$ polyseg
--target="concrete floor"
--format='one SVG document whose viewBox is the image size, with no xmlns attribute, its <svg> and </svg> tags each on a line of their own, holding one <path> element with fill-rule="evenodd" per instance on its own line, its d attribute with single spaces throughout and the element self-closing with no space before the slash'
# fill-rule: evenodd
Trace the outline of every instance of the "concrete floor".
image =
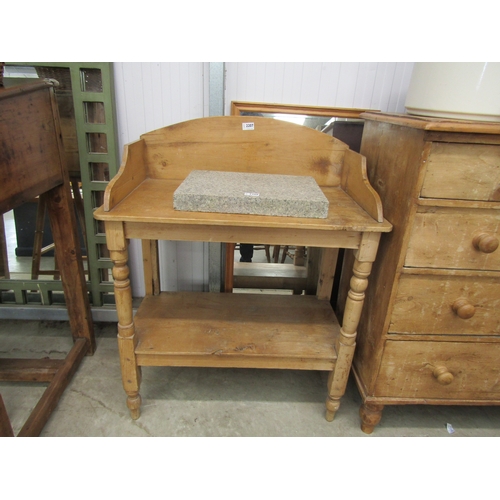
<svg viewBox="0 0 500 500">
<path fill-rule="evenodd" d="M 111 323 L 95 324 L 97 344 L 96 354 L 85 358 L 43 431 L 41 436 L 123 436 L 245 436 L 334 437 L 339 436 L 371 438 L 392 436 L 477 437 L 500 436 L 500 407 L 386 406 L 381 423 L 370 437 L 360 431 L 358 411 L 361 400 L 354 383 L 350 381 L 335 420 L 329 424 L 324 417 L 324 402 L 326 395 L 326 373 L 313 371 L 252 370 L 248 369 L 144 368 L 141 392 L 143 400 L 141 418 L 135 422 L 130 418 L 121 381 L 116 339 L 116 326 Z M 0 324 L 0 357 L 65 357 L 72 344 L 68 322 L 4 320 Z M 46 384 L 28 384 L 0 382 L 0 390 L 16 435 L 42 394 Z M 451 424 L 454 430 L 452 435 L 447 430 L 446 424 Z"/>
</svg>

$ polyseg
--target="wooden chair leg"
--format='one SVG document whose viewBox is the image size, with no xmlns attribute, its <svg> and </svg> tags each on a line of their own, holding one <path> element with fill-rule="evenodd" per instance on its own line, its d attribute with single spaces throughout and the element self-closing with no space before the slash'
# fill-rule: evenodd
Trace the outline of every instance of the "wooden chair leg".
<svg viewBox="0 0 500 500">
<path fill-rule="evenodd" d="M 57 257 L 57 250 L 54 244 L 54 269 L 53 273 L 54 277 L 54 280 L 60 280 L 60 275 L 58 262 Z"/>
<path fill-rule="evenodd" d="M 79 185 L 80 181 L 80 178 L 70 178 L 70 184 L 77 218 L 83 239 L 83 243 L 88 255 L 88 245 L 86 229 L 85 220 L 85 216 L 83 200 L 81 194 Z M 87 269 L 83 271 L 89 276 L 90 272 L 87 265 Z M 87 255 L 81 257 L 85 262 L 87 259 Z"/>
<path fill-rule="evenodd" d="M 55 245 L 51 244 L 43 247 L 43 243 L 44 227 L 47 209 L 47 204 L 45 195 L 39 195 L 35 227 L 35 232 L 33 248 L 32 265 L 31 279 L 36 280 L 42 274 L 48 275 L 53 275 L 55 280 L 60 280 L 60 275 L 59 268 L 56 254 Z M 77 179 L 71 179 L 70 184 L 72 194 L 77 218 L 83 237 L 83 245 L 88 249 L 85 223 L 83 202 L 81 195 Z M 40 271 L 41 258 L 44 254 L 54 249 L 54 271 Z M 81 257 L 84 259 L 87 257 Z M 88 274 L 88 270 L 85 272 Z"/>
<path fill-rule="evenodd" d="M 288 251 L 289 251 L 289 246 L 284 246 L 283 249 L 282 257 L 281 259 L 281 263 L 284 263 L 286 259 Z"/>
<path fill-rule="evenodd" d="M 271 263 L 270 249 L 270 245 L 264 245 L 265 249 L 266 258 L 268 263 Z"/>
<path fill-rule="evenodd" d="M 38 280 L 40 275 L 53 275 L 55 280 L 60 280 L 60 275 L 56 251 L 54 243 L 50 244 L 43 248 L 43 243 L 44 227 L 47 210 L 47 201 L 45 193 L 39 196 L 38 203 L 35 226 L 35 233 L 33 246 L 32 263 L 31 280 Z M 54 251 L 54 270 L 50 271 L 40 271 L 42 255 L 52 250 Z"/>
<path fill-rule="evenodd" d="M 70 181 L 76 213 L 84 241 L 85 248 L 87 248 L 87 239 L 85 223 L 85 218 L 83 201 L 80 190 L 79 185 L 79 179 L 73 178 Z"/>
<path fill-rule="evenodd" d="M 46 198 L 44 195 L 40 195 L 38 199 L 38 203 L 36 216 L 35 229 L 32 258 L 32 264 L 31 279 L 35 280 L 39 278 L 40 270 L 40 264 L 42 253 L 44 226 L 46 211 Z"/>
<path fill-rule="evenodd" d="M 0 278 L 9 279 L 10 277 L 8 258 L 7 244 L 6 240 L 4 223 L 3 214 L 1 214 L 0 217 Z"/>
<path fill-rule="evenodd" d="M 280 248 L 282 248 L 278 245 L 275 245 L 273 251 L 273 261 L 274 263 L 278 263 L 279 261 Z"/>
</svg>

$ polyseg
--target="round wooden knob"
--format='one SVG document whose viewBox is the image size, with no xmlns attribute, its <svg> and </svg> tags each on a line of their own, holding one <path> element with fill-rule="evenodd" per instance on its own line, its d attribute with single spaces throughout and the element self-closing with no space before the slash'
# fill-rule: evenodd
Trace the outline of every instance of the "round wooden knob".
<svg viewBox="0 0 500 500">
<path fill-rule="evenodd" d="M 470 303 L 468 299 L 464 298 L 459 298 L 452 304 L 452 308 L 456 315 L 462 319 L 468 319 L 473 317 L 475 313 L 475 306 L 471 303 Z"/>
<path fill-rule="evenodd" d="M 454 377 L 452 373 L 448 371 L 448 370 L 445 366 L 441 365 L 433 367 L 433 375 L 440 384 L 444 385 L 448 385 L 453 381 Z"/>
<path fill-rule="evenodd" d="M 499 244 L 499 239 L 495 235 L 488 233 L 482 233 L 477 235 L 473 239 L 473 245 L 476 249 L 476 250 L 480 251 L 484 253 L 492 253 L 498 248 Z"/>
</svg>

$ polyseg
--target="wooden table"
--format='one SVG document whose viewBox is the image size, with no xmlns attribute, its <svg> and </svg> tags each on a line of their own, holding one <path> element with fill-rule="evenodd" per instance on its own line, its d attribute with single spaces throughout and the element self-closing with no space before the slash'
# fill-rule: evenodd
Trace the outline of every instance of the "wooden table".
<svg viewBox="0 0 500 500">
<path fill-rule="evenodd" d="M 53 235 L 74 344 L 72 349 L 64 360 L 54 360 L 0 359 L 0 381 L 50 382 L 44 394 L 19 433 L 20 436 L 38 436 L 84 356 L 95 351 L 95 339 L 79 241 L 76 229 L 76 220 L 65 161 L 57 105 L 54 97 L 53 83 L 46 81 L 32 84 L 7 88 L 0 87 L 0 135 L 2 142 L 0 149 L 0 214 L 4 213 L 37 196 L 45 197 Z M 0 433 L 12 435 L 12 429 L 3 402 L 0 396 Z"/>
<path fill-rule="evenodd" d="M 142 366 L 234 367 L 318 370 L 329 371 L 326 419 L 332 421 L 345 391 L 355 345 L 356 331 L 372 264 L 375 259 L 381 233 L 391 231 L 392 225 L 383 219 L 380 200 L 366 179 L 364 158 L 336 139 L 311 129 L 269 118 L 252 117 L 215 117 L 188 121 L 145 134 L 136 142 L 126 146 L 122 166 L 106 190 L 104 205 L 94 213 L 96 219 L 105 221 L 107 243 L 114 266 L 113 272 L 118 316 L 118 340 L 123 384 L 132 418 L 139 419 L 141 399 L 139 392 Z M 157 283 L 156 273 L 146 267 L 148 293 L 133 318 L 127 247 L 130 238 L 144 239 L 143 249 L 151 248 L 149 242 L 160 239 L 207 242 L 284 244 L 324 248 L 316 296 L 177 292 L 161 292 L 150 283 Z M 330 202 L 330 210 L 327 219 L 301 218 L 175 211 L 173 207 L 173 193 L 192 169 L 313 176 Z M 354 248 L 356 257 L 342 327 L 338 323 L 329 301 L 333 279 L 332 254 L 339 248 Z M 250 131 L 243 125 L 249 121 L 254 124 Z"/>
</svg>

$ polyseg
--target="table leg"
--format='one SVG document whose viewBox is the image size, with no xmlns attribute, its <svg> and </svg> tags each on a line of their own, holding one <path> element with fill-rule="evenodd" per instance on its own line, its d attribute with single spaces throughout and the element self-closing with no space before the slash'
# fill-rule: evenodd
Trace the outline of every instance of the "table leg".
<svg viewBox="0 0 500 500">
<path fill-rule="evenodd" d="M 363 233 L 359 247 L 354 254 L 353 274 L 350 281 L 350 287 L 345 304 L 342 325 L 339 338 L 336 345 L 337 359 L 334 369 L 330 374 L 328 381 L 328 395 L 326 403 L 326 420 L 332 421 L 340 405 L 340 399 L 345 392 L 354 354 L 357 329 L 361 315 L 370 273 L 377 254 L 381 233 Z"/>
<path fill-rule="evenodd" d="M 89 347 L 87 354 L 93 354 L 96 347 L 91 311 L 82 259 L 81 247 L 77 232 L 76 218 L 73 206 L 70 189 L 68 183 L 64 183 L 43 194 L 46 199 L 51 228 L 55 246 L 57 262 L 61 277 L 70 324 L 74 340 L 84 338 L 88 341 Z"/>
<path fill-rule="evenodd" d="M 334 369 L 330 374 L 328 381 L 328 397 L 326 401 L 326 421 L 332 421 L 340 405 L 340 399 L 345 392 L 354 353 L 358 325 L 360 318 L 369 276 L 372 266 L 372 262 L 360 262 L 356 257 L 353 268 L 353 276 L 350 282 L 350 288 L 346 302 L 343 323 L 340 332 L 340 337 L 337 344 L 337 361 Z"/>
<path fill-rule="evenodd" d="M 118 344 L 123 386 L 127 396 L 127 405 L 134 420 L 140 418 L 141 397 L 139 393 L 141 378 L 140 368 L 137 364 L 135 353 L 136 341 L 132 304 L 132 293 L 129 275 L 127 243 L 124 237 L 122 224 L 118 223 L 106 222 L 106 228 L 107 242 L 111 259 L 114 265 L 113 270 L 115 297 L 118 320 Z"/>
</svg>

